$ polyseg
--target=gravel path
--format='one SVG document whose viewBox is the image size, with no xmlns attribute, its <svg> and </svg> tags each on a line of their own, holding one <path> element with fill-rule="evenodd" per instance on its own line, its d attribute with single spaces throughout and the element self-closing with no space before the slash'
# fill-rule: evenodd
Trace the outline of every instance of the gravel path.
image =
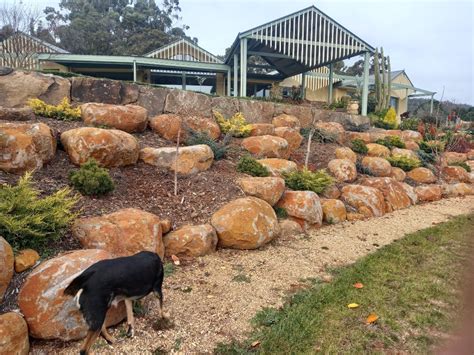
<svg viewBox="0 0 474 355">
<path fill-rule="evenodd" d="M 178 267 L 172 276 L 165 280 L 165 305 L 172 324 L 165 330 L 156 330 L 157 319 L 154 302 L 147 300 L 144 305 L 150 307 L 145 316 L 138 318 L 135 339 L 122 338 L 112 348 L 102 341 L 96 349 L 96 353 L 152 353 L 156 351 L 196 353 L 211 352 L 217 343 L 243 338 L 250 329 L 249 321 L 261 307 L 279 307 L 286 296 L 304 287 L 306 278 L 324 276 L 327 268 L 351 263 L 363 256 L 409 233 L 446 221 L 452 216 L 474 212 L 474 195 L 463 198 L 453 198 L 416 206 L 365 221 L 347 222 L 316 230 L 309 235 L 279 239 L 262 249 L 251 251 L 222 250 L 214 255 L 204 257 Z M 81 342 L 54 342 L 34 342 L 33 353 L 77 351 Z M 116 337 L 122 336 L 124 325 L 111 330 Z"/>
</svg>

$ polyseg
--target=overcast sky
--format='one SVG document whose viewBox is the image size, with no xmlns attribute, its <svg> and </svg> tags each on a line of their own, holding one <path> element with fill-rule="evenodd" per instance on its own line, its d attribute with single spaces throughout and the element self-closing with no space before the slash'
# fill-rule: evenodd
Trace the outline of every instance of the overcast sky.
<svg viewBox="0 0 474 355">
<path fill-rule="evenodd" d="M 395 1 L 383 0 L 364 0 L 360 1 L 348 0 L 218 0 L 181 0 L 182 14 L 182 22 L 190 26 L 188 34 L 199 39 L 199 45 L 215 54 L 223 54 L 226 48 L 230 46 L 238 33 L 306 7 L 314 5 L 370 44 L 375 47 L 383 46 L 386 54 L 390 55 L 393 70 L 404 69 L 416 87 L 437 92 L 438 100 L 445 85 L 444 99 L 474 105 L 474 83 L 473 79 L 474 65 L 473 49 L 474 45 L 473 31 L 474 7 L 472 0 L 399 0 Z M 57 6 L 59 0 L 22 0 L 42 8 L 46 6 Z"/>
</svg>

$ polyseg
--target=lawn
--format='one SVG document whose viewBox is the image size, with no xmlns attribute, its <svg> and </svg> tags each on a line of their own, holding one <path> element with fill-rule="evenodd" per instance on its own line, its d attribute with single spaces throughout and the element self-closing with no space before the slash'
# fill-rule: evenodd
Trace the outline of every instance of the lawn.
<svg viewBox="0 0 474 355">
<path fill-rule="evenodd" d="M 413 353 L 426 353 L 433 349 L 443 337 L 452 330 L 463 310 L 462 293 L 465 266 L 474 245 L 474 215 L 457 217 L 448 222 L 408 235 L 349 266 L 333 270 L 333 280 L 330 284 L 312 279 L 310 288 L 291 297 L 282 309 L 266 308 L 257 314 L 253 320 L 254 330 L 247 340 L 241 343 L 221 344 L 216 349 L 216 353 L 223 354 L 256 352 L 267 353 L 356 353 L 398 351 Z M 367 318 L 371 313 L 379 317 L 375 322 L 368 323 Z M 358 304 L 357 308 L 347 308 L 350 303 Z M 363 288 L 353 287 L 357 283 L 362 283 Z"/>
</svg>

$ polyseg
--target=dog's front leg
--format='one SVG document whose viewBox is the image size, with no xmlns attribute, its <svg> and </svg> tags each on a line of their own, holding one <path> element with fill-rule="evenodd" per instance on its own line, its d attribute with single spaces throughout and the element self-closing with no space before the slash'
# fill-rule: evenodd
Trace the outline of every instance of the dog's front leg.
<svg viewBox="0 0 474 355">
<path fill-rule="evenodd" d="M 100 333 L 100 329 L 96 331 L 90 330 L 89 330 L 80 351 L 80 355 L 87 355 L 91 353 L 89 351 L 91 346 L 92 346 L 99 335 Z"/>
<path fill-rule="evenodd" d="M 132 337 L 134 336 L 134 321 L 133 308 L 132 301 L 129 299 L 125 299 L 126 310 L 127 314 L 127 323 L 128 327 L 127 332 L 127 336 Z"/>
</svg>

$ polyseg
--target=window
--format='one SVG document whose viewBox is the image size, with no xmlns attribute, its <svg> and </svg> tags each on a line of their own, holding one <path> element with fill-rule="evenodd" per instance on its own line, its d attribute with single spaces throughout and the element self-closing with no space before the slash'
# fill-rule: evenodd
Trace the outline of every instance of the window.
<svg viewBox="0 0 474 355">
<path fill-rule="evenodd" d="M 397 113 L 398 113 L 398 110 L 399 98 L 395 97 L 390 97 L 390 106 L 394 108 Z"/>
</svg>

